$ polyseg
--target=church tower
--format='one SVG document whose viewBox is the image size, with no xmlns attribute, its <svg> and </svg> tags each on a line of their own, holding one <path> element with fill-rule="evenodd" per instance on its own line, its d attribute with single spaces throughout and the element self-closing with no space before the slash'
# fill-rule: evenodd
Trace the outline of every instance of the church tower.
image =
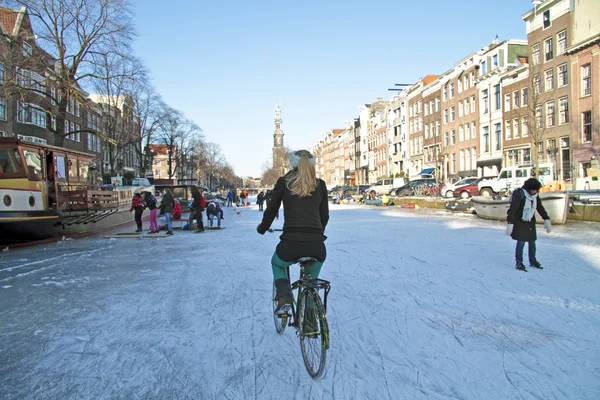
<svg viewBox="0 0 600 400">
<path fill-rule="evenodd" d="M 280 176 L 285 173 L 285 149 L 283 143 L 283 138 L 284 134 L 281 128 L 282 123 L 281 114 L 281 110 L 277 104 L 275 107 L 275 115 L 274 122 L 275 128 L 273 138 L 273 166 Z"/>
</svg>

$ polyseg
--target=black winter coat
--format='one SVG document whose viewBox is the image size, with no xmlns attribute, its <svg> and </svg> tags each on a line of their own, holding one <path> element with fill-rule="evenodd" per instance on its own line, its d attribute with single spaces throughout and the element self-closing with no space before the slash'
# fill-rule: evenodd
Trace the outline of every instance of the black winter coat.
<svg viewBox="0 0 600 400">
<path fill-rule="evenodd" d="M 528 201 L 521 187 L 513 192 L 509 209 L 507 213 L 507 222 L 514 225 L 511 236 L 514 240 L 528 242 L 537 240 L 536 227 L 536 223 L 535 212 L 531 221 L 523 221 L 522 218 L 525 202 Z M 542 202 L 538 194 L 536 210 L 544 220 L 550 219 L 542 204 Z"/>
<path fill-rule="evenodd" d="M 167 192 L 165 192 L 162 199 L 161 203 L 160 208 L 161 213 L 166 214 L 166 213 L 170 214 L 173 212 L 174 208 L 174 199 L 171 193 Z"/>
<path fill-rule="evenodd" d="M 156 199 L 151 194 L 147 193 L 144 198 L 144 201 L 146 206 L 149 210 L 153 210 L 157 208 L 156 203 Z"/>
<path fill-rule="evenodd" d="M 262 221 L 258 229 L 261 234 L 268 230 L 277 214 L 282 202 L 284 203 L 284 218 L 283 233 L 280 237 L 281 239 L 305 241 L 321 241 L 325 240 L 324 231 L 329 219 L 328 201 L 326 183 L 322 180 L 318 178 L 316 190 L 308 196 L 302 197 L 296 195 L 287 186 L 287 178 L 293 171 L 284 176 L 279 178 L 271 194 L 271 198 L 265 211 L 264 212 Z"/>
</svg>

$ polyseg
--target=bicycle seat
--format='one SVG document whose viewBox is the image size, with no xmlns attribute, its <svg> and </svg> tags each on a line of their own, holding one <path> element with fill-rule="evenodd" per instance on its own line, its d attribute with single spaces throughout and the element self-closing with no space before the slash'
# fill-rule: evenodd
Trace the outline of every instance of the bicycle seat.
<svg viewBox="0 0 600 400">
<path fill-rule="evenodd" d="M 306 264 L 315 262 L 319 262 L 318 261 L 316 258 L 312 257 L 302 257 L 295 260 L 294 259 L 294 263 Z"/>
</svg>

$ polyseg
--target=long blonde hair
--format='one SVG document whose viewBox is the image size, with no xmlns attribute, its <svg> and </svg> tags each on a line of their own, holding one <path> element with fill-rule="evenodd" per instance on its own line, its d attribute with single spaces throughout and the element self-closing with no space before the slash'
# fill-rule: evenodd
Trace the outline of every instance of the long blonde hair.
<svg viewBox="0 0 600 400">
<path fill-rule="evenodd" d="M 291 164 L 295 169 L 293 173 L 288 176 L 287 181 L 288 188 L 297 195 L 301 197 L 306 197 L 316 190 L 317 183 L 315 167 L 311 160 L 313 157 L 311 153 L 305 150 L 299 150 L 291 155 L 297 159 L 298 159 L 297 166 L 294 166 L 295 162 Z"/>
</svg>

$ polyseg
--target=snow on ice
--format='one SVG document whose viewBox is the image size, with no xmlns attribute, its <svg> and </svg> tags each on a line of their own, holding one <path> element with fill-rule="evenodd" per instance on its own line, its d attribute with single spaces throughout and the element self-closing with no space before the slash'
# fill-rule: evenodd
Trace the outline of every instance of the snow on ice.
<svg viewBox="0 0 600 400">
<path fill-rule="evenodd" d="M 600 399 L 600 246 L 600 231 L 597 224 L 573 223 L 555 227 L 551 235 L 538 230 L 538 257 L 545 269 L 523 273 L 514 269 L 514 242 L 504 235 L 504 224 L 466 215 L 427 210 L 333 205 L 327 233 L 328 257 L 321 275 L 332 282 L 328 311 L 331 339 L 326 376 L 315 382 L 305 373 L 296 332 L 288 328 L 281 337 L 275 332 L 271 310 L 272 275 L 269 261 L 278 239 L 277 234 L 258 235 L 254 230 L 262 215 L 253 207 L 240 209 L 240 215 L 227 208 L 224 221 L 228 229 L 197 234 L 177 231 L 174 237 L 149 240 L 87 238 L 3 252 L 0 257 L 0 397 L 11 399 L 283 399 Z"/>
</svg>

